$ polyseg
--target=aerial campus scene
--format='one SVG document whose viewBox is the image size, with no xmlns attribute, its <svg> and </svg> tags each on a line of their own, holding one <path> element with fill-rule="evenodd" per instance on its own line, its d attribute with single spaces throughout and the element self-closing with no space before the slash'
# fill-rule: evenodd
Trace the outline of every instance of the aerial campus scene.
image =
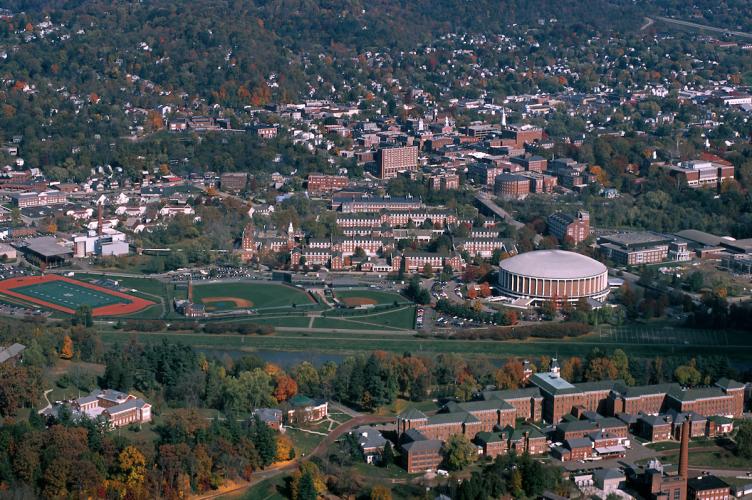
<svg viewBox="0 0 752 500">
<path fill-rule="evenodd" d="M 249 0 L 4 0 L 0 10 L 0 498 L 454 500 L 595 498 L 676 500 L 752 498 L 752 1 L 560 0 L 271 1 Z"/>
</svg>

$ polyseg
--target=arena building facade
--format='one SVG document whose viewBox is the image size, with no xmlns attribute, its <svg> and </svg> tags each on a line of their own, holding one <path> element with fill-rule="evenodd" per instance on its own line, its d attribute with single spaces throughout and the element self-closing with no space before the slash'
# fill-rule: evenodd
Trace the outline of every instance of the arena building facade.
<svg viewBox="0 0 752 500">
<path fill-rule="evenodd" d="M 586 256 L 562 250 L 540 250 L 517 255 L 500 262 L 498 289 L 506 296 L 517 299 L 521 298 L 532 299 L 534 305 L 551 300 L 575 302 L 582 298 L 603 301 L 609 293 L 608 270 L 606 266 L 599 262 Z"/>
</svg>

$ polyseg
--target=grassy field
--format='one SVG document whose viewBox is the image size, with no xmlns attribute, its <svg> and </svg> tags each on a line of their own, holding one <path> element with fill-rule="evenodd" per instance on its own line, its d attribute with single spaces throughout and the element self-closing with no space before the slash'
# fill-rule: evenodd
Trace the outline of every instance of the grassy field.
<svg viewBox="0 0 752 500">
<path fill-rule="evenodd" d="M 738 469 L 746 471 L 752 471 L 752 463 L 747 459 L 736 455 L 730 451 L 718 449 L 720 451 L 710 451 L 700 452 L 694 451 L 689 453 L 689 465 L 696 467 L 702 467 L 722 469 Z M 678 463 L 679 458 L 678 454 L 665 457 L 665 461 L 669 463 Z"/>
<path fill-rule="evenodd" d="M 370 289 L 351 289 L 347 290 L 338 290 L 334 292 L 334 296 L 338 299 L 342 300 L 355 298 L 358 299 L 365 299 L 375 305 L 392 304 L 396 301 L 398 303 L 410 303 L 407 299 L 396 293 L 372 290 Z"/>
<path fill-rule="evenodd" d="M 327 317 L 317 318 L 314 323 L 314 328 L 358 329 L 412 329 L 415 324 L 415 306 L 407 306 L 402 308 L 383 311 L 365 311 L 361 314 L 333 317 Z"/>
<path fill-rule="evenodd" d="M 557 352 L 562 357 L 587 355 L 594 347 L 605 347 L 596 336 L 589 336 L 589 340 L 536 340 L 501 342 L 497 341 L 460 341 L 426 338 L 386 331 L 383 335 L 377 335 L 383 329 L 374 329 L 374 333 L 349 334 L 324 332 L 278 332 L 274 335 L 262 336 L 220 335 L 164 332 L 156 333 L 128 333 L 113 331 L 104 331 L 101 336 L 104 343 L 121 342 L 130 335 L 135 335 L 142 342 L 180 341 L 195 347 L 230 350 L 245 350 L 262 349 L 288 351 L 310 350 L 348 353 L 367 352 L 377 349 L 395 352 L 451 353 L 485 355 L 500 358 L 530 356 L 537 356 L 542 353 Z M 608 348 L 621 347 L 630 356 L 647 357 L 675 355 L 695 355 L 699 352 L 696 346 L 609 344 Z M 727 356 L 734 361 L 752 361 L 752 347 L 709 346 L 702 349 L 704 355 L 718 354 Z"/>
<path fill-rule="evenodd" d="M 232 282 L 230 283 L 214 283 L 194 285 L 193 290 L 193 297 L 195 302 L 202 302 L 209 307 L 213 307 L 217 310 L 226 310 L 241 307 L 252 307 L 256 309 L 281 308 L 290 307 L 294 304 L 299 305 L 313 304 L 312 300 L 303 290 L 280 284 L 266 282 L 262 283 L 256 282 Z M 227 298 L 234 298 L 249 305 L 239 305 L 228 300 L 212 301 Z"/>
</svg>

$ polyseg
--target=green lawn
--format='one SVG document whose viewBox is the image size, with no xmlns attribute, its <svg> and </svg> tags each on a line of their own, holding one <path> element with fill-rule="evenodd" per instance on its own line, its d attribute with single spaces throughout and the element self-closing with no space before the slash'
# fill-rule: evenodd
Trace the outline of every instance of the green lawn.
<svg viewBox="0 0 752 500">
<path fill-rule="evenodd" d="M 285 479 L 286 475 L 282 474 L 273 478 L 262 481 L 248 490 L 242 498 L 245 500 L 288 500 L 288 497 L 281 493 L 285 491 L 286 483 Z"/>
<path fill-rule="evenodd" d="M 304 291 L 290 286 L 267 282 L 232 282 L 230 283 L 214 283 L 194 285 L 193 290 L 193 297 L 195 302 L 204 302 L 208 307 L 213 306 L 217 310 L 227 310 L 236 308 L 234 303 L 226 301 L 213 303 L 205 299 L 232 297 L 251 302 L 251 307 L 258 309 L 288 307 L 294 305 L 308 305 L 314 303 Z"/>
<path fill-rule="evenodd" d="M 287 427 L 285 433 L 292 441 L 297 456 L 308 456 L 311 452 L 326 437 L 321 435 L 305 432 Z"/>
<path fill-rule="evenodd" d="M 376 330 L 383 329 L 410 329 L 414 328 L 415 315 L 415 308 L 412 306 L 407 306 L 403 308 L 386 310 L 365 311 L 361 314 L 330 317 L 325 317 L 317 318 L 314 323 L 314 328 L 357 329 L 372 329 Z"/>
<path fill-rule="evenodd" d="M 730 451 L 719 449 L 719 451 L 709 452 L 689 452 L 689 465 L 697 467 L 703 467 L 723 469 L 742 469 L 746 471 L 752 470 L 752 463 L 747 459 L 737 456 Z M 671 463 L 678 463 L 679 458 L 678 454 L 665 457 L 665 461 Z"/>
</svg>

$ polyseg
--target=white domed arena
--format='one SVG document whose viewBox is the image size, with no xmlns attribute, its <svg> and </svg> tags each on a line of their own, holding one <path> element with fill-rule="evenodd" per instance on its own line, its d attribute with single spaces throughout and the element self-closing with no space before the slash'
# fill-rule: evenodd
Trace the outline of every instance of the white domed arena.
<svg viewBox="0 0 752 500">
<path fill-rule="evenodd" d="M 499 288 L 503 294 L 513 298 L 532 299 L 535 305 L 550 300 L 576 302 L 582 298 L 590 298 L 601 301 L 609 294 L 608 272 L 607 267 L 594 259 L 577 253 L 560 250 L 541 250 L 524 253 L 501 261 L 499 272 Z"/>
</svg>

